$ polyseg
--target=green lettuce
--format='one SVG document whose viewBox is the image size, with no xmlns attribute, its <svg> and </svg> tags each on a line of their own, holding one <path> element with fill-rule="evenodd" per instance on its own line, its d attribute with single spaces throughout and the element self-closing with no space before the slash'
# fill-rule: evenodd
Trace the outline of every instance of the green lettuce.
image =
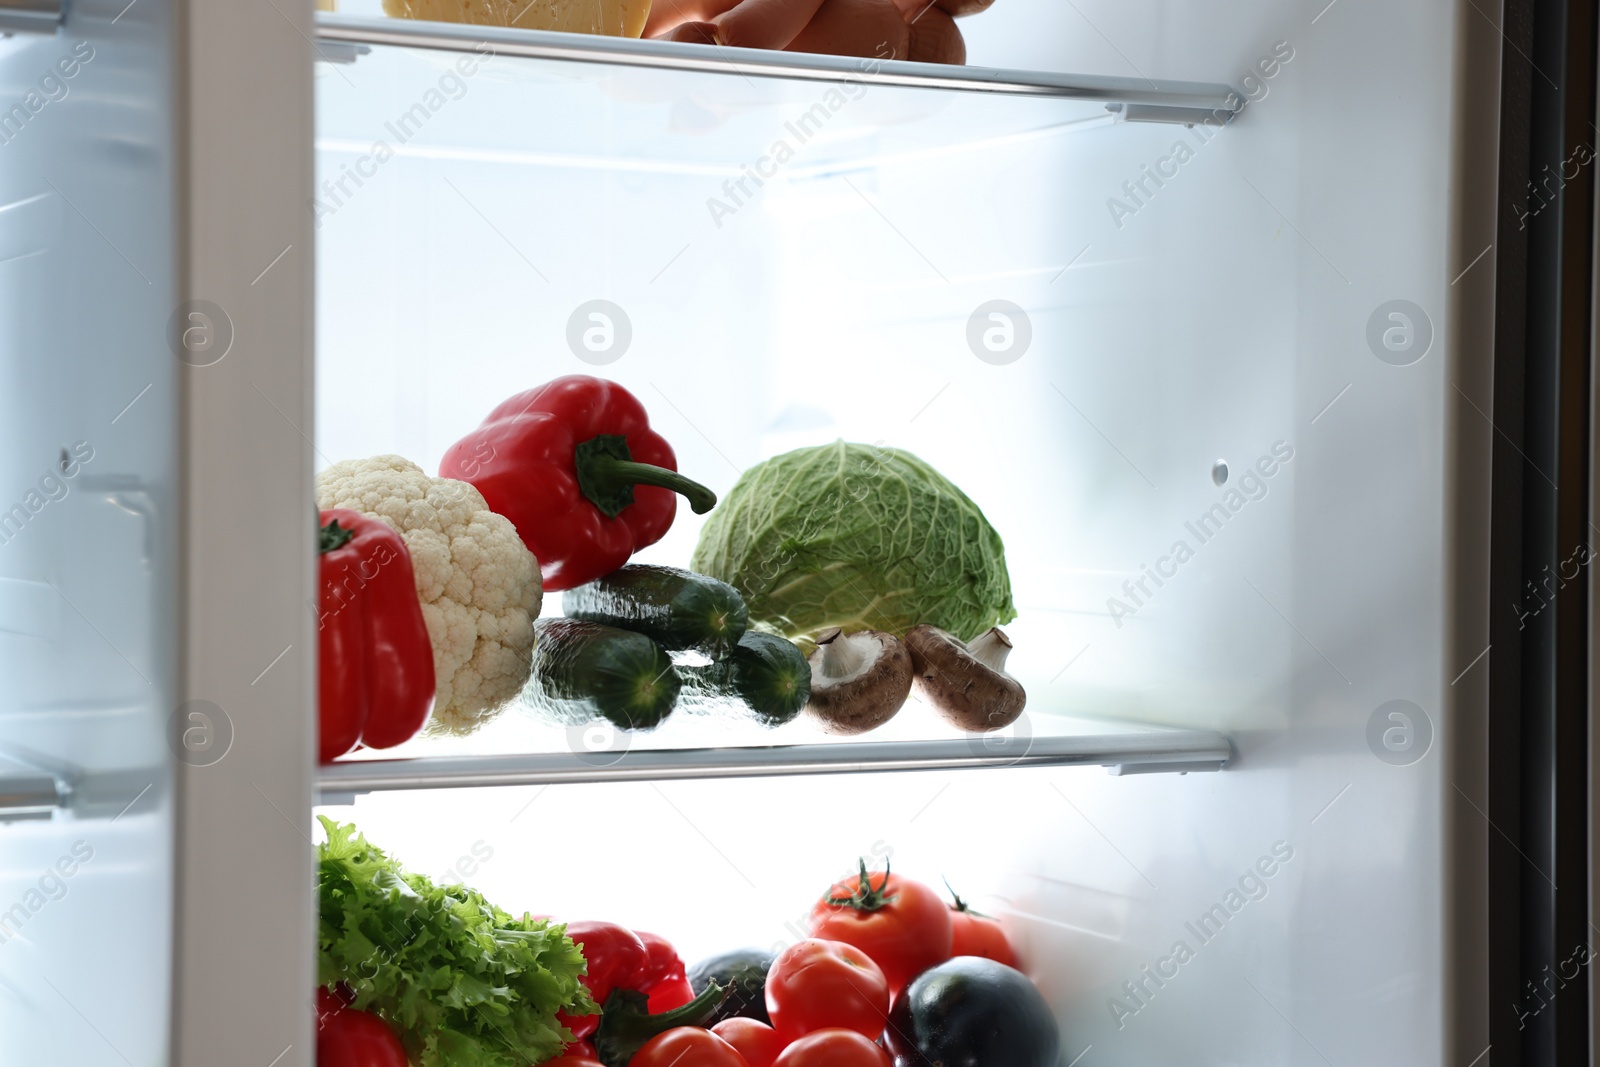
<svg viewBox="0 0 1600 1067">
<path fill-rule="evenodd" d="M 966 641 L 1016 617 L 1001 538 L 974 502 L 922 459 L 899 449 L 839 441 L 829 445 L 798 449 L 758 464 L 746 471 L 704 525 L 691 569 L 732 584 L 746 599 L 752 622 L 795 639 L 836 625 L 847 631 L 874 629 L 901 635 L 912 626 L 931 623 Z"/>
<path fill-rule="evenodd" d="M 319 984 L 345 983 L 355 994 L 354 1006 L 380 1014 L 399 1033 L 413 1063 L 425 1067 L 526 1067 L 556 1056 L 573 1037 L 555 1018 L 559 1010 L 582 1016 L 599 1010 L 578 980 L 587 967 L 580 948 L 566 936 L 564 925 L 524 917 L 518 920 L 463 885 L 438 886 L 425 876 L 409 873 L 350 826 L 320 817 L 328 839 L 319 847 Z"/>
</svg>

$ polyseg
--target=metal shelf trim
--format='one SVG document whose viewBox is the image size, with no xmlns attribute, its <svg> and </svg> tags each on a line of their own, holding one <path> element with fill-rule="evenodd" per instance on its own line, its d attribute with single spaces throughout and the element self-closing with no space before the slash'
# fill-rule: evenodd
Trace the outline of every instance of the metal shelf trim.
<svg viewBox="0 0 1600 1067">
<path fill-rule="evenodd" d="M 1215 115 L 1222 124 L 1240 109 L 1242 97 L 1229 85 L 1053 73 L 782 52 L 460 24 L 322 14 L 317 15 L 316 29 L 319 42 L 471 52 L 486 44 L 497 55 L 749 76 L 832 82 L 850 79 L 878 85 L 1048 97 L 1176 109 L 1192 116 Z"/>
<path fill-rule="evenodd" d="M 485 755 L 354 761 L 321 766 L 317 785 L 325 803 L 365 792 L 594 782 L 724 778 L 898 771 L 1089 765 L 1105 765 L 1127 774 L 1140 765 L 1163 771 L 1220 770 L 1232 755 L 1227 737 L 1214 732 L 1173 730 L 1140 734 L 1034 738 L 1015 747 L 1020 751 L 985 751 L 984 738 L 930 741 L 846 743 L 715 749 L 643 750 L 620 753 Z"/>
</svg>

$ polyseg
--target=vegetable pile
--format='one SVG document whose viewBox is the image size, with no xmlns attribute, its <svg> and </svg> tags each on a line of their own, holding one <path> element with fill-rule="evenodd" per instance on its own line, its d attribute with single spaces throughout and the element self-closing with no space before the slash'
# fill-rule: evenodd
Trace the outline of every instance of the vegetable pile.
<svg viewBox="0 0 1600 1067">
<path fill-rule="evenodd" d="M 1052 1010 L 1022 971 L 999 923 L 971 911 L 959 897 L 949 906 L 928 885 L 865 866 L 823 892 L 810 913 L 807 937 L 772 955 L 744 949 L 688 967 L 665 938 L 610 923 L 513 919 L 467 888 L 437 886 L 404 870 L 348 827 L 323 819 L 329 841 L 318 850 L 322 919 L 319 940 L 318 1067 L 693 1067 L 1056 1067 L 1060 1041 Z"/>
<path fill-rule="evenodd" d="M 447 451 L 438 478 L 398 455 L 335 463 L 316 477 L 317 506 L 345 516 L 345 530 L 360 522 L 367 548 L 324 545 L 350 559 L 324 557 L 321 600 L 323 666 L 320 678 L 321 758 L 328 761 L 359 747 L 390 747 L 411 738 L 424 723 L 429 734 L 468 734 L 498 714 L 524 688 L 534 664 L 535 623 L 544 590 L 565 590 L 612 574 L 636 551 L 662 538 L 674 519 L 678 491 L 701 513 L 715 505 L 715 494 L 677 473 L 672 448 L 650 428 L 642 405 L 620 385 L 574 374 L 510 398 L 491 412 L 481 427 Z M 712 651 L 732 653 L 745 626 L 744 606 L 731 587 L 721 586 L 739 614 L 720 619 L 725 634 L 705 633 Z M 641 727 L 670 709 L 676 693 L 675 676 L 637 720 Z M 615 698 L 577 688 L 559 696 L 609 707 Z M 630 602 L 613 595 L 594 609 L 627 611 Z M 352 589 L 364 597 L 330 629 L 327 620 L 353 601 Z M 399 537 L 383 538 L 373 525 L 379 519 Z M 638 615 L 628 623 L 651 630 L 655 620 Z M 403 579 L 414 583 L 415 597 L 400 596 Z M 418 608 L 428 645 L 416 641 Z M 716 607 L 687 603 L 682 610 Z M 378 702 L 394 708 L 374 713 Z"/>
<path fill-rule="evenodd" d="M 714 977 L 732 982 L 737 992 L 759 981 L 764 987 L 760 1000 L 744 997 L 736 1015 L 726 1014 L 736 998 L 731 994 L 709 1034 L 686 1028 L 670 1029 L 642 1048 L 626 1067 L 844 1067 L 1057 1067 L 1059 1037 L 1053 1012 L 1029 979 L 1016 968 L 1016 957 L 998 922 L 972 911 L 959 897 L 949 906 L 928 886 L 889 872 L 868 872 L 863 860 L 857 874 L 833 884 L 811 910 L 807 937 L 772 957 L 750 950 L 715 957 L 689 970 L 690 984 L 699 990 Z"/>
<path fill-rule="evenodd" d="M 678 472 L 672 447 L 653 430 L 640 400 L 612 381 L 572 374 L 510 397 L 445 453 L 438 478 L 393 454 L 336 463 L 316 476 L 316 495 L 324 529 L 321 606 L 321 758 L 326 762 L 359 748 L 390 748 L 419 732 L 466 735 L 494 717 L 515 697 L 545 722 L 573 727 L 604 719 L 622 730 L 652 730 L 681 705 L 695 713 L 735 713 L 772 728 L 802 714 L 826 733 L 853 735 L 876 729 L 899 713 L 913 690 L 947 723 L 973 732 L 1000 730 L 1022 715 L 1027 695 L 1004 666 L 1012 644 L 998 625 L 1016 618 L 1002 540 L 975 503 L 925 461 L 899 449 L 844 442 L 792 451 L 747 469 L 719 508 L 714 492 Z M 699 514 L 709 512 L 689 569 L 628 563 L 633 553 L 662 539 L 675 518 L 678 494 Z M 564 618 L 538 618 L 545 591 L 562 591 Z"/>
</svg>

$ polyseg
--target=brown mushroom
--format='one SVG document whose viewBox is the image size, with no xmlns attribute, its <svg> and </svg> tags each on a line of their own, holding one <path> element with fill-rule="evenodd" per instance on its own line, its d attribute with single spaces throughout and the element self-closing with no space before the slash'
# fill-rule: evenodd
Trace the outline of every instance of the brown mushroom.
<svg viewBox="0 0 1600 1067">
<path fill-rule="evenodd" d="M 995 626 L 969 644 L 936 627 L 922 624 L 911 629 L 903 640 L 915 668 L 915 683 L 922 697 L 949 723 L 967 731 L 988 732 L 1001 729 L 1015 721 L 1025 708 L 1026 694 L 1021 684 L 1005 672 L 1005 661 L 1013 645 L 1000 628 Z"/>
<path fill-rule="evenodd" d="M 912 663 L 904 644 L 891 634 L 869 630 L 845 634 L 835 626 L 815 638 L 817 647 L 808 660 L 812 671 L 810 696 L 803 711 L 828 733 L 846 735 L 863 733 L 887 722 L 899 711 L 909 694 L 912 682 Z"/>
</svg>

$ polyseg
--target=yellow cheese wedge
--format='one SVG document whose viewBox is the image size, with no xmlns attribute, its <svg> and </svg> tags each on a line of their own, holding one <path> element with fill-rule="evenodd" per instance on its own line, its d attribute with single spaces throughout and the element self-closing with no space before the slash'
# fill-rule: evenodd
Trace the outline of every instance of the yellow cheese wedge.
<svg viewBox="0 0 1600 1067">
<path fill-rule="evenodd" d="M 651 6 L 651 0 L 383 0 L 384 12 L 391 17 L 627 37 L 640 38 Z"/>
</svg>

